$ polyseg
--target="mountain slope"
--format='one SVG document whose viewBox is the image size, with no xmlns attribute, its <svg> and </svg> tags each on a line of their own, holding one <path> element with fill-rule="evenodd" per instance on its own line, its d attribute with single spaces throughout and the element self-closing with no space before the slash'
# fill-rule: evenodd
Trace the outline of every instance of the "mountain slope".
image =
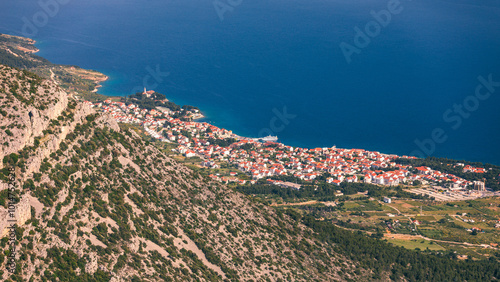
<svg viewBox="0 0 500 282">
<path fill-rule="evenodd" d="M 15 168 L 15 178 L 18 183 L 15 198 L 31 207 L 31 213 L 17 219 L 15 260 L 17 269 L 11 280 L 55 280 L 57 276 L 62 281 L 87 280 L 112 281 L 129 280 L 159 281 L 164 280 L 281 280 L 324 281 L 354 279 L 359 280 L 365 271 L 356 270 L 354 263 L 335 253 L 332 246 L 316 240 L 312 230 L 294 220 L 287 214 L 275 211 L 197 173 L 169 158 L 154 145 L 141 138 L 133 129 L 121 127 L 110 117 L 96 113 L 92 109 L 70 97 L 56 85 L 27 72 L 0 65 L 0 92 L 2 113 L 0 139 L 2 143 L 0 154 L 4 161 L 1 177 L 5 184 L 13 174 L 7 168 Z M 12 248 L 6 236 L 2 239 L 0 246 L 7 256 L 0 255 L 1 269 L 8 269 L 7 260 Z M 6 185 L 2 185 L 0 196 L 6 209 L 9 196 Z M 3 271 L 3 278 L 7 279 L 10 273 Z"/>
</svg>

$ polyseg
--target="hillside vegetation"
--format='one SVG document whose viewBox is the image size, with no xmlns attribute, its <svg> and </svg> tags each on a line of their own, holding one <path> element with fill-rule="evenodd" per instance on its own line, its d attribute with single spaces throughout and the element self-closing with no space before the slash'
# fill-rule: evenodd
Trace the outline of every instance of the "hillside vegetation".
<svg viewBox="0 0 500 282">
<path fill-rule="evenodd" d="M 345 280 L 363 276 L 366 271 L 357 268 L 354 263 L 334 251 L 332 244 L 326 244 L 315 238 L 311 229 L 293 219 L 285 213 L 279 213 L 197 173 L 177 163 L 132 131 L 123 129 L 111 118 L 93 112 L 70 98 L 65 108 L 39 131 L 32 144 L 28 142 L 15 153 L 5 154 L 2 173 L 4 180 L 9 174 L 7 168 L 14 167 L 19 185 L 17 193 L 19 198 L 28 198 L 31 206 L 31 219 L 17 228 L 16 271 L 10 278 L 17 281 L 58 279 L 64 281 L 87 280 L 132 279 L 148 281 L 173 280 L 248 280 L 252 279 L 277 280 Z M 51 85 L 51 81 L 41 81 L 24 72 L 2 66 L 0 79 L 8 76 L 10 85 L 22 85 L 15 96 L 5 84 L 1 96 L 12 103 L 1 103 L 7 108 L 27 97 L 33 97 L 33 108 L 52 98 L 31 95 L 29 89 L 46 84 Z M 3 250 L 0 260 L 3 269 L 7 269 L 7 258 L 11 250 L 5 236 L 0 245 Z M 27 110 L 30 106 L 8 109 L 11 116 L 28 116 Z M 0 137 L 5 140 L 19 137 L 2 131 Z M 18 127 L 29 126 L 30 120 L 20 119 Z M 38 164 L 31 160 L 45 156 Z M 2 274 L 5 280 L 10 274 L 5 270 Z M 11 134 L 22 134 L 22 131 L 11 130 Z M 50 147 L 47 142 L 59 142 Z"/>
</svg>

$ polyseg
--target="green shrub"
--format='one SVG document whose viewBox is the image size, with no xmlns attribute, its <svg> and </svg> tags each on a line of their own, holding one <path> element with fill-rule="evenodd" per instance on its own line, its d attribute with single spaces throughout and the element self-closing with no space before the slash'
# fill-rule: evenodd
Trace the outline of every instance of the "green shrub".
<svg viewBox="0 0 500 282">
<path fill-rule="evenodd" d="M 17 154 L 13 153 L 4 157 L 3 162 L 4 164 L 15 165 L 17 162 L 19 158 L 19 156 Z"/>
</svg>

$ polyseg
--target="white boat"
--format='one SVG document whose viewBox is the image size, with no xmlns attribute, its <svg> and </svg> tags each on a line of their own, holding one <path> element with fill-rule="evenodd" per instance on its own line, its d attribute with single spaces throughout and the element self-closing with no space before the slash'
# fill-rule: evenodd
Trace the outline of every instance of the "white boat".
<svg viewBox="0 0 500 282">
<path fill-rule="evenodd" d="M 278 137 L 277 136 L 273 136 L 269 135 L 269 136 L 263 138 L 259 138 L 263 141 L 272 141 L 274 142 L 278 140 Z"/>
</svg>

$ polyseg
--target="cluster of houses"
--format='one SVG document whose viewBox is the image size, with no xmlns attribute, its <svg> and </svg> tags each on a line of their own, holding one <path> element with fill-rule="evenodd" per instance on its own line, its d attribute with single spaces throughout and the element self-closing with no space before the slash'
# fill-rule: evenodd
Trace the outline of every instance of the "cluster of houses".
<svg viewBox="0 0 500 282">
<path fill-rule="evenodd" d="M 469 165 L 466 165 L 465 167 L 464 165 L 463 172 L 478 173 L 486 173 L 486 170 L 483 168 L 473 167 Z"/>
<path fill-rule="evenodd" d="M 113 101 L 109 99 L 102 102 L 98 102 L 94 103 L 87 101 L 84 102 L 92 107 L 99 108 L 104 112 L 109 114 L 115 118 L 117 122 L 126 123 L 132 123 L 141 124 L 146 121 L 154 121 L 158 123 L 162 121 L 156 119 L 154 118 L 162 115 L 162 113 L 154 109 L 150 111 L 146 109 L 141 109 L 134 104 L 127 105 L 122 102 Z"/>
<path fill-rule="evenodd" d="M 463 167 L 463 172 L 466 173 L 486 173 L 486 168 L 474 167 L 470 165 L 466 165 L 463 163 L 458 163 L 453 166 L 455 167 Z"/>
<path fill-rule="evenodd" d="M 453 175 L 433 170 L 427 167 L 418 167 L 414 168 L 408 165 L 400 165 L 393 161 L 400 156 L 386 154 L 360 149 L 318 148 L 312 149 L 293 147 L 274 142 L 262 142 L 248 138 L 240 137 L 227 130 L 202 122 L 184 121 L 172 116 L 176 113 L 161 107 L 151 110 L 141 109 L 132 104 L 127 105 L 122 102 L 107 101 L 89 104 L 111 114 L 119 122 L 141 124 L 149 135 L 161 141 L 177 143 L 175 151 L 187 157 L 198 157 L 202 160 L 201 165 L 208 168 L 219 168 L 219 164 L 223 162 L 231 165 L 250 176 L 254 180 L 276 176 L 294 176 L 302 180 L 310 181 L 327 174 L 326 182 L 338 185 L 343 182 L 362 182 L 389 186 L 418 181 L 422 183 L 450 183 L 458 187 L 464 187 L 472 183 Z M 215 179 L 226 182 L 246 182 L 234 176 L 227 178 L 211 175 Z M 222 142 L 212 142 L 216 140 L 226 141 L 229 137 L 236 140 L 227 146 L 219 146 Z M 272 182 L 274 184 L 286 187 L 297 188 L 297 186 Z M 467 166 L 463 169 L 479 169 Z M 403 158 L 415 158 L 413 157 L 403 156 Z"/>
<path fill-rule="evenodd" d="M 441 172 L 436 170 L 432 170 L 431 168 L 422 166 L 420 167 L 416 167 L 417 175 L 412 176 L 412 180 L 419 180 L 425 183 L 438 183 L 445 184 L 451 188 L 462 189 L 469 185 L 472 185 L 472 182 L 461 178 L 454 175 Z"/>
</svg>

